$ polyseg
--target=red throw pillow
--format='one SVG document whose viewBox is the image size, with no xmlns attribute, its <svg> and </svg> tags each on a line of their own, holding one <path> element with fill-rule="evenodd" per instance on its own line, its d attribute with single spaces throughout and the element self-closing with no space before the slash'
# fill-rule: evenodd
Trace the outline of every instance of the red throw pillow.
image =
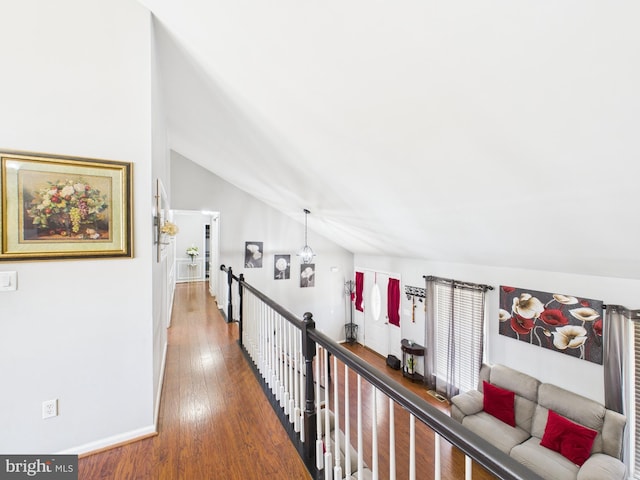
<svg viewBox="0 0 640 480">
<path fill-rule="evenodd" d="M 493 416 L 497 418 L 510 426 L 515 427 L 515 412 L 514 408 L 515 394 L 514 392 L 498 387 L 483 380 L 483 410 Z"/>
<path fill-rule="evenodd" d="M 548 418 L 543 437 L 540 444 L 545 447 L 555 451 L 559 453 L 581 467 L 590 456 L 594 440 L 598 432 L 573 422 L 549 409 Z"/>
</svg>

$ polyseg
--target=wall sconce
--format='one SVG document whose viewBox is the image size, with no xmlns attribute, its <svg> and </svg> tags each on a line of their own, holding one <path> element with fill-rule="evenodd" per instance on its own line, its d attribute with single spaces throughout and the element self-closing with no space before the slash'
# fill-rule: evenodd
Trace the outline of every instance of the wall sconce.
<svg viewBox="0 0 640 480">
<path fill-rule="evenodd" d="M 308 244 L 307 239 L 307 215 L 311 212 L 307 209 L 304 209 L 305 217 L 305 243 L 303 247 L 298 254 L 300 258 L 302 264 L 310 264 L 313 260 L 315 254 L 311 248 Z"/>
</svg>

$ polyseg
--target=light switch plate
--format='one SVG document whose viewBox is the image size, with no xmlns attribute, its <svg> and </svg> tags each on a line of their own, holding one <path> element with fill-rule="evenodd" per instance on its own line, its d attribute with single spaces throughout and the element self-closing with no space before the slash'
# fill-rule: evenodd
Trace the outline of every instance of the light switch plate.
<svg viewBox="0 0 640 480">
<path fill-rule="evenodd" d="M 0 291 L 15 291 L 17 288 L 17 271 L 0 271 Z"/>
</svg>

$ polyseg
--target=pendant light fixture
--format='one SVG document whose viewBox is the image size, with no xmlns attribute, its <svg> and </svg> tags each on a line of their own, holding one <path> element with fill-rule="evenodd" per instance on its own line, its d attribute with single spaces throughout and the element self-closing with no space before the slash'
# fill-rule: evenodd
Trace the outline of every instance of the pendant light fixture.
<svg viewBox="0 0 640 480">
<path fill-rule="evenodd" d="M 305 242 L 304 247 L 299 251 L 298 255 L 302 264 L 310 264 L 313 260 L 315 254 L 311 248 L 308 244 L 307 239 L 307 215 L 311 212 L 307 209 L 304 209 L 305 219 Z"/>
</svg>

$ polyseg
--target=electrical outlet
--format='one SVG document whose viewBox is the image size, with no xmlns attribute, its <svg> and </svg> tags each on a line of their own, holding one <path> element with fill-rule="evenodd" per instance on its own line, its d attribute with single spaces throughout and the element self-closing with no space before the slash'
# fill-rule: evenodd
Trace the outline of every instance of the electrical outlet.
<svg viewBox="0 0 640 480">
<path fill-rule="evenodd" d="M 45 401 L 42 404 L 42 418 L 45 419 L 57 416 L 58 414 L 58 401 L 56 398 L 51 400 Z"/>
</svg>

